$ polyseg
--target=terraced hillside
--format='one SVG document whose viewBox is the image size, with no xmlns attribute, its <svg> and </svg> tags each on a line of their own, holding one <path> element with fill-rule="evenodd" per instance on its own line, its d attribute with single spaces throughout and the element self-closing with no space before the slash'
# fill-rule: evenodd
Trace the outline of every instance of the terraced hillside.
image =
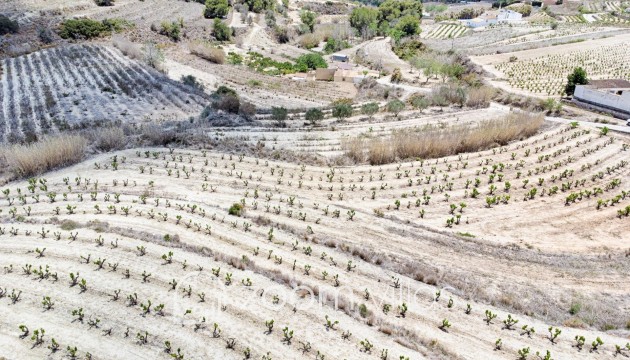
<svg viewBox="0 0 630 360">
<path fill-rule="evenodd" d="M 0 355 L 36 358 L 91 354 L 92 358 L 169 358 L 279 359 L 308 357 L 332 359 L 419 358 L 514 359 L 519 351 L 565 359 L 612 359 L 616 345 L 626 346 L 622 328 L 628 323 L 628 263 L 617 237 L 629 232 L 628 216 L 617 212 L 630 207 L 628 190 L 627 140 L 597 134 L 594 130 L 564 127 L 550 129 L 533 138 L 489 151 L 439 159 L 387 165 L 331 168 L 293 164 L 213 152 L 166 149 L 138 149 L 103 155 L 76 166 L 3 187 L 4 198 L 0 202 L 0 262 L 4 269 L 0 277 Z M 513 233 L 526 225 L 532 236 L 521 240 Z M 582 351 L 574 345 L 581 335 L 587 340 Z M 603 342 L 589 352 L 591 342 L 598 338 Z M 594 329 L 619 329 L 605 333 Z"/>
<path fill-rule="evenodd" d="M 93 45 L 75 45 L 49 49 L 16 58 L 10 58 L 2 60 L 2 77 L 0 83 L 0 138 L 4 140 L 18 139 L 30 133 L 54 132 L 62 128 L 98 121 L 121 120 L 125 122 L 152 119 L 156 121 L 181 118 L 187 115 L 198 114 L 206 103 L 206 96 L 164 76 L 157 72 L 123 56 L 115 49 Z"/>
</svg>

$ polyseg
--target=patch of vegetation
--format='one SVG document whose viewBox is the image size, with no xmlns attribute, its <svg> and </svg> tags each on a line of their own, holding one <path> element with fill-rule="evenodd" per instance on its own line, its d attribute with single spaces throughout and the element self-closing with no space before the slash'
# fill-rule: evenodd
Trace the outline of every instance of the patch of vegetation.
<svg viewBox="0 0 630 360">
<path fill-rule="evenodd" d="M 213 25 L 212 35 L 215 37 L 217 41 L 228 41 L 231 39 L 232 33 L 232 29 L 221 21 L 220 19 L 215 18 Z"/>
<path fill-rule="evenodd" d="M 223 18 L 228 14 L 229 10 L 229 5 L 228 0 L 206 0 L 204 12 L 203 14 L 205 18 Z"/>
<path fill-rule="evenodd" d="M 397 56 L 402 59 L 408 61 L 418 54 L 418 53 L 423 52 L 426 48 L 424 44 L 420 41 L 416 39 L 411 39 L 407 40 L 404 40 L 397 43 L 391 48 Z"/>
<path fill-rule="evenodd" d="M 229 209 L 228 211 L 229 215 L 236 216 L 241 216 L 244 210 L 244 208 L 241 204 L 237 203 L 234 203 Z"/>
<path fill-rule="evenodd" d="M 3 15 L 0 15 L 0 35 L 3 35 L 11 33 L 17 33 L 19 30 L 19 25 L 17 21 L 9 19 L 9 18 Z"/>
<path fill-rule="evenodd" d="M 119 32 L 134 26 L 133 23 L 123 19 L 105 19 L 99 22 L 91 19 L 68 19 L 61 23 L 58 33 L 63 39 L 89 39 L 98 37 L 109 34 L 112 32 Z"/>
</svg>

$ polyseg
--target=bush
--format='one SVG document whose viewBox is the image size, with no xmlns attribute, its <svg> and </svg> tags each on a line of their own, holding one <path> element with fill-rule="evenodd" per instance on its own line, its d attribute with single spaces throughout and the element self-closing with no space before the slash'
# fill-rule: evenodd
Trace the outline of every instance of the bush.
<svg viewBox="0 0 630 360">
<path fill-rule="evenodd" d="M 309 32 L 313 32 L 316 21 L 317 15 L 311 11 L 305 10 L 300 13 L 300 19 L 304 25 L 308 28 Z"/>
<path fill-rule="evenodd" d="M 238 97 L 234 95 L 223 95 L 212 103 L 212 108 L 230 113 L 237 114 L 240 108 L 240 101 Z"/>
<path fill-rule="evenodd" d="M 387 103 L 387 108 L 388 112 L 394 113 L 396 117 L 397 117 L 400 112 L 404 110 L 405 106 L 405 104 L 401 101 L 397 99 L 393 99 Z"/>
<path fill-rule="evenodd" d="M 320 121 L 324 118 L 324 114 L 323 113 L 320 109 L 316 108 L 312 108 L 308 110 L 307 110 L 305 114 L 305 119 L 311 123 L 311 125 L 315 125 L 317 123 L 316 122 Z"/>
<path fill-rule="evenodd" d="M 378 104 L 374 102 L 370 102 L 363 105 L 362 104 L 361 111 L 362 113 L 370 118 L 379 111 L 379 106 Z"/>
<path fill-rule="evenodd" d="M 63 39 L 88 39 L 95 38 L 110 32 L 110 28 L 101 22 L 89 19 L 68 19 L 61 23 L 59 34 Z"/>
<path fill-rule="evenodd" d="M 203 91 L 205 87 L 202 83 L 198 81 L 196 77 L 192 75 L 185 75 L 187 76 L 182 75 L 181 79 L 182 83 L 183 83 L 199 91 Z"/>
<path fill-rule="evenodd" d="M 332 115 L 340 120 L 344 119 L 348 117 L 352 116 L 353 109 L 351 105 L 346 103 L 339 103 L 335 105 L 334 106 L 332 110 Z"/>
<path fill-rule="evenodd" d="M 7 17 L 3 15 L 0 15 L 0 35 L 4 35 L 10 33 L 17 33 L 19 30 L 19 25 L 17 21 L 12 20 Z"/>
<path fill-rule="evenodd" d="M 287 119 L 288 113 L 287 109 L 283 107 L 272 107 L 271 112 L 271 118 L 276 121 L 277 121 L 279 125 L 284 125 L 284 121 Z"/>
<path fill-rule="evenodd" d="M 402 74 L 400 68 L 395 68 L 391 76 L 391 82 L 394 83 L 399 83 L 401 80 L 402 82 Z"/>
<path fill-rule="evenodd" d="M 410 99 L 410 103 L 411 105 L 414 109 L 422 111 L 430 106 L 430 102 L 424 95 L 418 94 L 414 94 Z"/>
<path fill-rule="evenodd" d="M 229 41 L 231 37 L 232 33 L 232 29 L 220 20 L 216 18 L 215 19 L 213 25 L 213 29 L 212 33 L 214 37 L 215 37 L 217 41 Z"/>
<path fill-rule="evenodd" d="M 244 209 L 242 205 L 238 203 L 234 203 L 229 209 L 228 211 L 229 215 L 235 216 L 239 216 L 239 218 L 242 214 Z"/>
<path fill-rule="evenodd" d="M 96 5 L 99 6 L 113 6 L 114 4 L 114 0 L 95 0 Z"/>
<path fill-rule="evenodd" d="M 205 18 L 223 18 L 228 14 L 229 10 L 229 5 L 228 0 L 206 0 L 204 12 L 203 14 Z"/>
<path fill-rule="evenodd" d="M 54 40 L 54 33 L 50 28 L 44 27 L 46 28 L 42 28 L 38 29 L 38 36 L 41 42 L 45 44 L 49 44 L 53 42 Z"/>
<path fill-rule="evenodd" d="M 179 22 L 175 21 L 174 21 L 170 23 L 166 21 L 163 21 L 160 28 L 159 33 L 162 35 L 168 36 L 170 38 L 174 41 L 179 41 L 181 34 L 181 26 Z"/>
<path fill-rule="evenodd" d="M 254 104 L 244 101 L 240 104 L 239 110 L 239 114 L 240 114 L 248 119 L 253 117 L 256 113 L 256 107 Z"/>
<path fill-rule="evenodd" d="M 2 153 L 6 160 L 9 168 L 18 176 L 25 177 L 36 175 L 62 166 L 67 166 L 78 162 L 83 159 L 87 145 L 87 140 L 81 136 L 75 135 L 61 135 L 54 137 L 47 137 L 28 145 L 16 145 L 3 149 Z"/>
<path fill-rule="evenodd" d="M 308 33 L 301 36 L 298 41 L 301 47 L 308 49 L 310 49 L 318 46 L 320 41 L 320 39 L 318 35 L 312 33 Z"/>
<path fill-rule="evenodd" d="M 321 55 L 312 53 L 302 55 L 296 59 L 296 67 L 301 71 L 306 71 L 309 69 L 327 68 L 327 64 Z"/>
</svg>

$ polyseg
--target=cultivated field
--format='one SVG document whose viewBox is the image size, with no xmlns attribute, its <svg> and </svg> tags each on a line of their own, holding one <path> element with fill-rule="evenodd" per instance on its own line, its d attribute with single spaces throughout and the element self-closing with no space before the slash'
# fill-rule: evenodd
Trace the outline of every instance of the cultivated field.
<svg viewBox="0 0 630 360">
<path fill-rule="evenodd" d="M 428 31 L 422 34 L 422 38 L 449 39 L 456 38 L 464 35 L 469 29 L 463 26 L 456 24 L 439 24 Z"/>
<path fill-rule="evenodd" d="M 2 60 L 2 80 L 0 84 L 0 117 L 2 121 L 0 132 L 3 140 L 19 139 L 28 134 L 51 132 L 74 126 L 85 126 L 91 122 L 98 122 L 120 120 L 125 122 L 151 119 L 155 121 L 179 119 L 188 115 L 197 115 L 207 103 L 207 96 L 193 91 L 181 83 L 172 81 L 154 70 L 127 58 L 113 48 L 90 45 L 75 45 L 44 50 L 20 57 Z"/>
<path fill-rule="evenodd" d="M 553 353 L 554 358 L 591 358 L 592 353 L 575 349 L 573 337 L 584 334 L 589 342 L 600 336 L 604 343 L 597 351 L 598 358 L 612 358 L 615 344 L 625 345 L 624 339 L 609 334 L 565 326 L 582 321 L 597 327 L 625 326 L 626 318 L 615 316 L 627 307 L 628 269 L 618 237 L 630 230 L 627 218 L 616 213 L 630 204 L 621 194 L 627 190 L 627 142 L 586 129 L 553 128 L 532 139 L 482 153 L 374 167 L 364 166 L 333 168 L 294 165 L 253 158 L 202 151 L 141 149 L 103 155 L 76 166 L 25 182 L 7 184 L 2 202 L 2 291 L 1 357 L 17 353 L 40 358 L 51 351 L 28 340 L 36 329 L 45 329 L 44 344 L 60 343 L 56 358 L 68 353 L 66 347 L 101 358 L 123 357 L 164 358 L 178 350 L 188 358 L 215 357 L 241 359 L 246 351 L 254 358 L 293 358 L 320 353 L 327 358 L 377 358 L 381 353 L 412 358 L 515 358 L 518 349 Z M 551 344 L 546 330 L 550 325 L 562 332 Z M 573 316 L 566 310 L 576 301 L 583 307 Z M 28 327 L 28 336 L 20 340 L 19 324 Z M 486 325 L 486 309 L 498 317 Z M 525 225 L 536 232 L 515 234 Z M 522 325 L 537 331 L 523 336 Z M 514 323 L 501 324 L 511 312 Z M 501 350 L 495 351 L 496 339 L 502 338 Z M 596 210 L 598 198 L 608 200 Z M 457 222 L 446 228 L 449 217 Z M 606 288 L 607 299 L 598 295 Z"/>
<path fill-rule="evenodd" d="M 510 87 L 531 93 L 545 96 L 560 95 L 563 91 L 567 76 L 574 68 L 579 66 L 585 68 L 591 79 L 619 78 L 624 79 L 630 79 L 630 48 L 622 46 L 630 37 L 626 35 L 620 35 L 602 40 L 581 42 L 551 47 L 544 50 L 547 55 L 541 55 L 541 50 L 528 50 L 504 54 L 473 57 L 473 60 L 498 76 L 501 80 L 505 80 Z M 510 61 L 513 56 L 516 60 Z"/>
</svg>

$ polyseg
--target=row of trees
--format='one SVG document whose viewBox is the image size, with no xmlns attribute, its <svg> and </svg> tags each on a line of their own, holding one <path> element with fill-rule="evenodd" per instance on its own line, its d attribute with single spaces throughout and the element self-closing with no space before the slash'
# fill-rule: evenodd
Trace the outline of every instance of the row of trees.
<svg viewBox="0 0 630 360">
<path fill-rule="evenodd" d="M 411 0 L 386 0 L 380 4 L 377 8 L 366 6 L 357 7 L 352 10 L 349 19 L 351 26 L 364 38 L 369 38 L 376 35 L 388 35 L 395 39 L 418 34 L 420 30 L 419 26 L 422 15 L 422 2 Z"/>
<path fill-rule="evenodd" d="M 230 5 L 228 0 L 206 0 L 205 5 L 204 13 L 204 17 L 209 18 L 223 18 L 228 14 Z M 243 0 L 241 3 L 247 7 L 249 11 L 252 11 L 257 13 L 261 13 L 267 10 L 274 10 L 275 6 L 275 2 L 272 0 Z"/>
</svg>

